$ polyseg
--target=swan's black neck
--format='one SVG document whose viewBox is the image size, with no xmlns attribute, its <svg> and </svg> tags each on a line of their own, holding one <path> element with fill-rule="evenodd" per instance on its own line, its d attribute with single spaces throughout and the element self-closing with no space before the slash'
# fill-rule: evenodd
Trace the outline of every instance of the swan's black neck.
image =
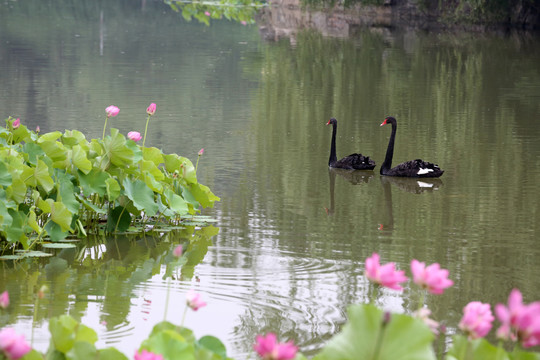
<svg viewBox="0 0 540 360">
<path fill-rule="evenodd" d="M 385 159 L 382 165 L 381 164 L 380 173 L 382 175 L 386 175 L 387 171 L 391 169 L 392 162 L 394 149 L 395 135 L 396 135 L 397 125 L 395 121 L 391 121 L 393 122 L 388 122 L 392 125 L 392 129 L 386 154 Z"/>
<path fill-rule="evenodd" d="M 336 162 L 337 162 L 336 145 L 337 122 L 332 122 L 333 130 L 332 129 L 331 149 L 330 154 L 329 161 L 328 165 L 330 166 Z"/>
</svg>

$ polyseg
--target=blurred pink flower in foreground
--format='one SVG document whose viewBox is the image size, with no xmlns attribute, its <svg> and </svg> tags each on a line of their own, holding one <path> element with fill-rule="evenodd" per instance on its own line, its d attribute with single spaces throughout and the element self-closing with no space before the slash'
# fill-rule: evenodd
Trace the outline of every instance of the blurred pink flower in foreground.
<svg viewBox="0 0 540 360">
<path fill-rule="evenodd" d="M 162 355 L 153 353 L 143 349 L 140 353 L 136 351 L 134 358 L 136 360 L 162 360 L 164 359 Z"/>
<path fill-rule="evenodd" d="M 395 270 L 395 263 L 388 263 L 384 265 L 380 266 L 380 258 L 377 253 L 373 253 L 372 256 L 366 259 L 365 268 L 365 274 L 367 278 L 371 281 L 394 290 L 400 290 L 404 289 L 398 284 L 407 281 L 408 278 L 404 275 L 404 270 Z"/>
<path fill-rule="evenodd" d="M 502 324 L 497 331 L 497 337 L 507 340 L 518 340 L 525 348 L 540 345 L 540 302 L 534 302 L 527 305 L 523 303 L 521 292 L 517 289 L 513 289 L 510 294 L 508 300 L 508 307 L 502 304 L 497 304 L 495 310 L 497 317 Z"/>
<path fill-rule="evenodd" d="M 436 321 L 428 317 L 431 315 L 431 311 L 427 308 L 421 308 L 414 313 L 414 316 L 422 320 L 430 329 L 435 335 L 439 335 L 439 323 Z"/>
<path fill-rule="evenodd" d="M 204 148 L 203 147 L 200 151 L 199 149 L 198 156 L 202 156 L 204 152 Z"/>
<path fill-rule="evenodd" d="M 157 106 L 155 103 L 151 103 L 148 107 L 146 111 L 147 111 L 147 114 L 151 116 L 155 114 Z"/>
<path fill-rule="evenodd" d="M 179 257 L 183 256 L 182 255 L 183 250 L 182 245 L 178 245 L 173 251 L 173 255 L 178 258 Z"/>
<path fill-rule="evenodd" d="M 206 16 L 210 16 L 211 14 L 211 13 L 207 11 L 204 13 Z"/>
<path fill-rule="evenodd" d="M 197 311 L 198 309 L 207 305 L 201 298 L 200 294 L 195 292 L 195 291 L 191 289 L 187 292 L 186 296 L 187 304 L 192 310 Z"/>
<path fill-rule="evenodd" d="M 142 139 L 142 137 L 140 133 L 136 131 L 130 131 L 132 132 L 128 132 L 127 137 L 132 140 L 136 142 Z"/>
<path fill-rule="evenodd" d="M 245 26 L 247 25 L 247 22 L 245 21 L 241 21 L 241 24 Z"/>
<path fill-rule="evenodd" d="M 21 121 L 20 123 L 20 118 L 16 118 L 18 119 L 14 120 L 12 124 L 13 128 L 13 129 L 17 129 L 20 125 Z"/>
<path fill-rule="evenodd" d="M 18 335 L 13 328 L 5 328 L 0 331 L 0 350 L 6 355 L 8 359 L 12 360 L 16 360 L 22 357 L 31 350 L 31 346 L 28 344 L 26 342 L 23 335 Z"/>
<path fill-rule="evenodd" d="M 427 290 L 433 294 L 442 294 L 445 289 L 453 285 L 453 281 L 448 278 L 449 271 L 445 269 L 441 269 L 439 264 L 437 262 L 426 267 L 424 262 L 420 262 L 414 258 L 411 262 L 411 270 L 413 274 L 413 281 L 418 285 Z"/>
<path fill-rule="evenodd" d="M 9 305 L 10 302 L 9 295 L 8 291 L 4 291 L 0 296 L 0 308 L 6 309 Z"/>
<path fill-rule="evenodd" d="M 459 328 L 465 333 L 467 334 L 470 339 L 474 339 L 483 337 L 487 335 L 491 329 L 494 318 L 489 304 L 482 303 L 477 301 L 473 301 L 466 305 L 463 310 L 464 314 L 459 324 Z"/>
<path fill-rule="evenodd" d="M 119 108 L 113 105 L 109 106 L 105 109 L 105 110 L 108 117 L 113 117 L 117 116 L 120 110 Z"/>
<path fill-rule="evenodd" d="M 298 349 L 292 341 L 285 343 L 278 343 L 277 340 L 276 335 L 272 333 L 268 333 L 266 337 L 261 335 L 257 335 L 256 340 L 256 344 L 254 344 L 254 349 L 262 359 L 267 360 L 288 360 L 296 358 L 296 353 Z"/>
</svg>

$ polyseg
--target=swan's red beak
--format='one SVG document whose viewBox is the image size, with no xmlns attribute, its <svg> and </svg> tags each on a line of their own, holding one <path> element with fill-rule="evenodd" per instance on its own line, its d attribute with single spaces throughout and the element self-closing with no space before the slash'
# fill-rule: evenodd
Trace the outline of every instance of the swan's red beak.
<svg viewBox="0 0 540 360">
<path fill-rule="evenodd" d="M 329 120 L 326 125 L 329 125 L 331 120 Z"/>
<path fill-rule="evenodd" d="M 387 124 L 387 120 L 386 119 L 383 121 L 384 122 L 379 125 L 381 126 L 386 125 Z"/>
</svg>

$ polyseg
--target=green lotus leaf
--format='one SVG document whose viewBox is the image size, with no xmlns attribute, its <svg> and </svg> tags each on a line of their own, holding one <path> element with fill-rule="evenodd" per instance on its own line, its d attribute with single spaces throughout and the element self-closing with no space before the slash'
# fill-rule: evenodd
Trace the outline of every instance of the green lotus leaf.
<svg viewBox="0 0 540 360">
<path fill-rule="evenodd" d="M 378 360 L 395 360 L 396 356 L 401 360 L 436 360 L 432 345 L 434 336 L 428 327 L 419 319 L 404 314 L 389 314 L 389 320 L 384 320 L 385 315 L 382 310 L 372 305 L 353 305 L 348 308 L 348 322 L 343 328 L 342 332 L 331 339 L 320 353 L 313 360 L 338 360 L 372 359 L 376 353 Z"/>
<path fill-rule="evenodd" d="M 49 257 L 53 256 L 53 254 L 40 251 L 24 251 L 19 253 L 24 257 Z"/>
<path fill-rule="evenodd" d="M 183 215 L 187 214 L 189 211 L 187 202 L 180 196 L 176 194 L 172 191 L 172 190 L 168 189 L 164 191 L 165 198 L 167 199 L 167 203 L 170 209 L 174 211 L 176 214 Z"/>
<path fill-rule="evenodd" d="M 35 168 L 34 172 L 34 176 L 38 184 L 42 186 L 45 190 L 46 192 L 50 192 L 53 188 L 54 186 L 54 182 L 50 175 L 49 170 L 49 168 L 45 162 L 41 160 L 38 160 L 37 166 Z"/>
<path fill-rule="evenodd" d="M 13 134 L 13 142 L 16 143 L 21 143 L 21 142 L 30 140 L 31 142 L 31 133 L 25 125 L 21 125 L 16 129 L 14 129 Z"/>
<path fill-rule="evenodd" d="M 510 358 L 506 352 L 501 348 L 494 346 L 484 339 L 469 340 L 463 336 L 457 335 L 453 337 L 453 343 L 445 358 L 447 360 L 464 360 L 468 359 L 483 360 L 490 360 L 494 359 L 505 360 L 509 360 Z M 512 359 L 520 359 L 518 356 Z M 529 358 L 532 360 L 537 358 Z"/>
<path fill-rule="evenodd" d="M 88 196 L 94 193 L 96 193 L 101 196 L 105 196 L 107 190 L 106 181 L 111 177 L 108 173 L 101 171 L 97 169 L 92 169 L 87 175 L 82 172 L 77 172 L 79 180 L 80 185 L 84 195 Z"/>
<path fill-rule="evenodd" d="M 202 337 L 198 340 L 198 344 L 204 348 L 219 356 L 222 360 L 227 358 L 225 345 L 217 338 L 216 337 L 207 335 Z"/>
<path fill-rule="evenodd" d="M 179 172 L 182 162 L 179 156 L 175 154 L 174 154 L 163 155 L 164 159 L 165 167 L 166 171 L 170 173 L 174 173 L 177 169 Z"/>
<path fill-rule="evenodd" d="M 34 166 L 37 165 L 37 160 L 45 154 L 43 150 L 38 144 L 34 143 L 30 142 L 32 143 L 24 143 L 22 151 L 26 154 L 24 159 Z"/>
<path fill-rule="evenodd" d="M 2 255 L 1 257 L 0 255 L 0 260 L 19 260 L 25 257 L 21 256 L 22 255 Z"/>
<path fill-rule="evenodd" d="M 148 216 L 153 216 L 157 213 L 158 207 L 154 200 L 154 193 L 151 189 L 147 187 L 145 183 L 139 180 L 133 181 L 125 177 L 123 184 L 125 191 L 126 196 L 131 200 L 136 208 L 145 212 Z"/>
<path fill-rule="evenodd" d="M 219 201 L 220 198 L 213 194 L 210 189 L 206 186 L 201 184 L 192 184 L 189 188 L 191 193 L 200 204 L 204 207 L 213 207 L 215 201 Z"/>
<path fill-rule="evenodd" d="M 143 172 L 142 175 L 143 180 L 148 187 L 153 191 L 161 194 L 163 191 L 163 186 L 160 182 L 156 181 L 156 180 L 152 174 L 147 172 Z"/>
<path fill-rule="evenodd" d="M 138 145 L 135 141 L 127 139 L 126 142 L 126 146 L 133 151 L 134 155 L 133 158 L 133 162 L 134 164 L 138 163 L 141 159 L 143 159 L 142 147 Z"/>
<path fill-rule="evenodd" d="M 51 209 L 51 219 L 54 223 L 58 224 L 63 232 L 70 230 L 71 226 L 72 218 L 72 214 L 65 205 L 61 202 L 53 202 Z"/>
<path fill-rule="evenodd" d="M 90 343 L 81 341 L 76 341 L 73 346 L 66 354 L 66 359 L 74 360 L 78 360 L 97 359 L 98 351 L 94 345 Z"/>
<path fill-rule="evenodd" d="M 65 130 L 64 134 L 61 137 L 62 143 L 66 145 L 71 146 L 79 145 L 87 149 L 88 147 L 88 143 L 85 136 L 82 132 L 75 130 Z"/>
<path fill-rule="evenodd" d="M 52 132 L 46 133 L 41 135 L 37 141 L 38 144 L 40 144 L 44 142 L 48 142 L 50 141 L 54 142 L 62 136 L 61 132 L 57 131 Z"/>
<path fill-rule="evenodd" d="M 7 197 L 18 203 L 23 203 L 26 197 L 27 193 L 27 186 L 21 177 L 19 172 L 15 172 L 15 174 L 12 174 L 12 184 L 6 188 Z"/>
<path fill-rule="evenodd" d="M 164 159 L 162 151 L 154 147 L 150 147 L 146 148 L 143 148 L 142 151 L 144 160 L 151 161 L 153 162 L 155 166 L 158 166 L 164 162 Z"/>
<path fill-rule="evenodd" d="M 61 201 L 72 214 L 78 213 L 80 205 L 76 198 L 73 184 L 70 180 L 70 178 L 67 174 L 59 172 L 57 176 L 57 180 L 59 187 L 59 197 L 56 198 Z"/>
<path fill-rule="evenodd" d="M 129 227 L 131 223 L 131 216 L 128 210 L 122 206 L 118 206 L 109 212 L 109 215 L 107 219 L 107 230 L 109 233 L 120 232 L 126 231 Z"/>
<path fill-rule="evenodd" d="M 162 171 L 158 168 L 154 162 L 147 160 L 142 160 L 139 162 L 140 166 L 141 172 L 145 173 L 146 172 L 151 174 L 155 179 L 159 181 L 163 180 L 165 176 L 164 175 Z"/>
<path fill-rule="evenodd" d="M 43 243 L 42 246 L 44 248 L 59 249 L 76 248 L 76 245 L 69 243 L 65 243 L 57 242 L 55 243 Z"/>
<path fill-rule="evenodd" d="M 67 158 L 67 151 L 66 147 L 62 144 L 56 141 L 40 141 L 38 143 L 47 156 L 54 162 L 64 162 Z M 42 138 L 39 139 L 42 140 Z"/>
<path fill-rule="evenodd" d="M 8 212 L 12 219 L 11 224 L 5 228 L 6 237 L 9 242 L 14 243 L 18 242 L 22 244 L 24 249 L 28 249 L 27 239 L 28 239 L 23 230 L 24 222 L 26 219 L 26 215 L 22 211 L 18 211 L 13 209 L 8 209 Z"/>
<path fill-rule="evenodd" d="M 52 210 L 52 208 L 54 201 L 53 199 L 47 199 L 45 200 L 41 198 L 39 198 L 37 202 L 37 204 L 38 208 L 42 210 L 45 213 L 50 213 Z"/>
<path fill-rule="evenodd" d="M 117 349 L 110 347 L 111 348 L 100 349 L 99 352 L 99 360 L 128 360 L 128 357 L 127 357 Z"/>
<path fill-rule="evenodd" d="M 104 141 L 105 157 L 113 164 L 119 167 L 124 167 L 133 163 L 134 153 L 126 144 L 126 139 L 118 130 L 113 128 L 111 131 L 111 135 L 106 137 Z"/>
<path fill-rule="evenodd" d="M 0 201 L 0 225 L 5 228 L 9 228 L 12 224 L 13 220 L 12 216 L 9 214 L 8 209 L 5 202 L 4 201 Z M 0 191 L 1 192 L 5 194 L 5 193 L 1 188 Z"/>
<path fill-rule="evenodd" d="M 141 348 L 157 354 L 162 354 L 165 359 L 195 360 L 195 349 L 193 344 L 187 342 L 180 334 L 173 330 L 162 330 L 151 336 L 142 343 Z"/>
<path fill-rule="evenodd" d="M 86 151 L 82 149 L 82 147 L 78 145 L 74 145 L 72 149 L 72 156 L 71 156 L 73 164 L 81 171 L 85 174 L 88 174 L 92 169 L 92 163 L 88 159 L 86 155 Z"/>
<path fill-rule="evenodd" d="M 121 192 L 121 189 L 119 184 L 114 178 L 110 177 L 105 182 L 107 194 L 109 201 L 114 202 L 119 196 Z"/>
<path fill-rule="evenodd" d="M 6 187 L 11 185 L 13 180 L 12 177 L 12 176 L 8 170 L 8 167 L 2 162 L 0 162 L 0 185 L 4 186 Z"/>
<path fill-rule="evenodd" d="M 196 172 L 192 162 L 188 158 L 182 157 L 180 157 L 182 164 L 181 168 L 180 173 L 187 182 L 192 183 L 197 183 Z"/>
<path fill-rule="evenodd" d="M 43 230 L 40 226 L 37 221 L 37 217 L 34 211 L 32 210 L 30 210 L 27 216 L 27 223 L 37 234 L 41 234 L 42 230 Z"/>
</svg>

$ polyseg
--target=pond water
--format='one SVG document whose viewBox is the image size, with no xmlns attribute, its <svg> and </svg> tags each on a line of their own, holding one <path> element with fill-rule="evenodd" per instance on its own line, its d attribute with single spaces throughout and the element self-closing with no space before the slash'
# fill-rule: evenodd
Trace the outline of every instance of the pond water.
<svg viewBox="0 0 540 360">
<path fill-rule="evenodd" d="M 184 294 L 191 287 L 202 293 L 209 306 L 187 314 L 185 324 L 199 336 L 211 333 L 225 341 L 230 357 L 249 358 L 256 334 L 273 331 L 283 339 L 293 339 L 304 353 L 312 356 L 346 322 L 346 305 L 367 301 L 369 286 L 363 275 L 365 258 L 376 252 L 409 273 L 411 259 L 442 264 L 456 284 L 443 295 L 426 297 L 435 319 L 446 321 L 449 341 L 468 301 L 504 302 L 512 287 L 520 288 L 526 301 L 540 300 L 540 181 L 540 39 L 537 35 L 451 34 L 379 29 L 361 31 L 347 39 L 326 38 L 312 31 L 301 32 L 293 39 L 266 42 L 256 26 L 216 20 L 210 26 L 186 21 L 161 3 L 134 4 L 124 1 L 89 3 L 26 1 L 0 3 L 0 116 L 16 116 L 31 128 L 39 125 L 42 131 L 79 129 L 89 138 L 101 136 L 106 106 L 114 104 L 122 110 L 110 123 L 122 132 L 143 131 L 149 102 L 158 103 L 146 143 L 196 160 L 199 149 L 205 148 L 198 170 L 199 180 L 222 198 L 215 208 L 202 211 L 219 221 L 195 234 L 201 240 L 200 257 L 204 259 L 168 284 L 164 277 L 163 257 L 173 242 L 190 240 L 193 227 L 179 234 L 154 237 L 95 239 L 74 251 L 63 250 L 54 257 L 15 264 L 2 262 L 0 290 L 8 289 L 12 295 L 11 309 L 0 316 L 1 326 L 12 325 L 42 351 L 48 348 L 47 318 L 68 312 L 99 332 L 98 347 L 115 346 L 129 356 L 163 317 L 179 324 L 184 312 Z M 419 158 L 437 163 L 446 171 L 439 181 L 425 182 L 380 177 L 378 171 L 387 147 L 390 128 L 378 126 L 388 114 L 399 120 L 394 163 Z M 360 151 L 378 162 L 374 172 L 347 173 L 327 170 L 331 131 L 325 124 L 331 116 L 338 119 L 337 156 Z M 418 291 L 408 284 L 404 292 L 384 291 L 377 301 L 382 307 L 408 313 L 417 308 Z M 34 290 L 45 283 L 52 290 L 34 312 Z M 169 306 L 165 316 L 165 297 L 170 288 Z"/>
</svg>

